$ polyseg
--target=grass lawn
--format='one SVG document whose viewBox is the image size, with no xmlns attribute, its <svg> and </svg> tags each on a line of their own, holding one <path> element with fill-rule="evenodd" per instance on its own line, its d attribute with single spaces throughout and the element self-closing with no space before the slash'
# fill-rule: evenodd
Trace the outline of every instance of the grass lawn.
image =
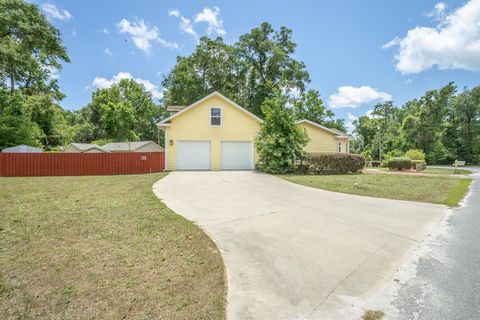
<svg viewBox="0 0 480 320">
<path fill-rule="evenodd" d="M 281 175 L 279 176 L 291 182 L 313 187 L 332 191 L 366 196 L 415 201 L 449 205 L 450 206 L 456 206 L 465 195 L 472 180 L 438 176 L 407 176 L 376 174 L 357 174 L 353 175 L 332 175 L 318 176 L 308 175 L 304 176 L 298 175 Z"/>
<path fill-rule="evenodd" d="M 428 168 L 428 167 L 423 171 L 420 173 L 435 174 L 443 174 L 447 175 L 460 174 L 467 175 L 472 173 L 471 171 L 464 169 L 457 169 L 457 172 L 455 172 L 455 169 L 451 168 Z M 387 168 L 382 167 L 379 167 L 375 168 L 368 168 L 371 169 L 375 169 L 385 171 L 391 171 Z"/>
<path fill-rule="evenodd" d="M 196 226 L 168 209 L 152 192 L 153 183 L 164 176 L 163 174 L 116 176 L 14 178 L 0 178 L 0 313 L 4 319 L 225 319 L 225 279 L 222 259 L 214 243 Z"/>
</svg>

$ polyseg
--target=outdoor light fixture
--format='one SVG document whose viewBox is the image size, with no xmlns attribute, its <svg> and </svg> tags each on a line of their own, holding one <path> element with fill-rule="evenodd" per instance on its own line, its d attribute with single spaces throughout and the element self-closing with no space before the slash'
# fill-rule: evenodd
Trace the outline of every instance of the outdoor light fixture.
<svg viewBox="0 0 480 320">
<path fill-rule="evenodd" d="M 172 146 L 174 142 L 171 138 L 169 141 L 169 145 L 171 145 Z"/>
</svg>

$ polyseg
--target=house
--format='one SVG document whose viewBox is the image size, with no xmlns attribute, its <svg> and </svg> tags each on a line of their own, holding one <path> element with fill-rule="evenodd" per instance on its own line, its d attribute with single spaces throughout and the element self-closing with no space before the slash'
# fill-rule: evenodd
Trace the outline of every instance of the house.
<svg viewBox="0 0 480 320">
<path fill-rule="evenodd" d="M 5 148 L 0 152 L 5 153 L 41 153 L 44 151 L 43 150 L 39 148 L 33 147 L 26 145 L 19 145 L 11 147 L 7 148 Z"/>
<path fill-rule="evenodd" d="M 104 149 L 114 153 L 125 152 L 162 152 L 165 150 L 161 146 L 156 143 L 152 141 L 137 141 L 133 142 L 121 142 L 109 143 L 102 146 Z"/>
<path fill-rule="evenodd" d="M 305 119 L 297 122 L 297 125 L 305 129 L 310 139 L 310 140 L 305 147 L 305 151 L 309 153 L 333 152 L 344 153 L 350 153 L 350 142 L 353 138 L 352 136 L 348 135 L 341 131 L 336 129 L 323 126 L 312 121 Z"/>
<path fill-rule="evenodd" d="M 65 147 L 65 148 L 63 152 L 66 153 L 108 153 L 111 152 L 103 148 L 96 144 L 80 143 L 72 143 Z"/>
<path fill-rule="evenodd" d="M 166 170 L 253 170 L 258 159 L 254 144 L 255 137 L 260 130 L 260 125 L 263 120 L 218 92 L 213 93 L 199 100 L 188 106 L 171 106 L 166 109 L 171 113 L 169 117 L 156 125 L 165 132 L 165 148 Z M 299 126 L 305 127 L 312 141 L 306 147 L 307 152 L 348 152 L 348 142 L 350 138 L 343 133 L 316 124 L 307 120 L 298 122 Z"/>
</svg>

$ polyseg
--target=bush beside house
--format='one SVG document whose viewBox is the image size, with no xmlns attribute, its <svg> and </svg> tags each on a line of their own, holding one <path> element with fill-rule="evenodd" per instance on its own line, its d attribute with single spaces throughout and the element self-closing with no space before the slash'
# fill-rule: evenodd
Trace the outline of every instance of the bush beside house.
<svg viewBox="0 0 480 320">
<path fill-rule="evenodd" d="M 332 174 L 341 174 L 358 173 L 364 168 L 366 163 L 364 155 L 355 154 L 335 153 L 308 153 L 300 160 L 298 162 L 295 168 L 295 173 L 300 174 L 319 174 L 323 175 Z"/>
</svg>

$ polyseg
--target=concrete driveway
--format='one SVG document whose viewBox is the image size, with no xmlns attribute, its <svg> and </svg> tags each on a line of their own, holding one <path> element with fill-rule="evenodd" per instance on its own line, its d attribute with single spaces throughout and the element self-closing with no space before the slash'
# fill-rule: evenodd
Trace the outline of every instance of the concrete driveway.
<svg viewBox="0 0 480 320">
<path fill-rule="evenodd" d="M 227 319 L 341 319 L 345 317 L 342 312 L 350 297 L 366 297 L 392 277 L 396 269 L 411 251 L 425 238 L 431 225 L 442 220 L 447 209 L 443 206 L 356 196 L 325 191 L 294 184 L 272 176 L 251 172 L 173 172 L 153 185 L 154 191 L 163 202 L 177 213 L 197 223 L 215 241 L 221 252 L 226 266 L 228 281 Z"/>
</svg>

